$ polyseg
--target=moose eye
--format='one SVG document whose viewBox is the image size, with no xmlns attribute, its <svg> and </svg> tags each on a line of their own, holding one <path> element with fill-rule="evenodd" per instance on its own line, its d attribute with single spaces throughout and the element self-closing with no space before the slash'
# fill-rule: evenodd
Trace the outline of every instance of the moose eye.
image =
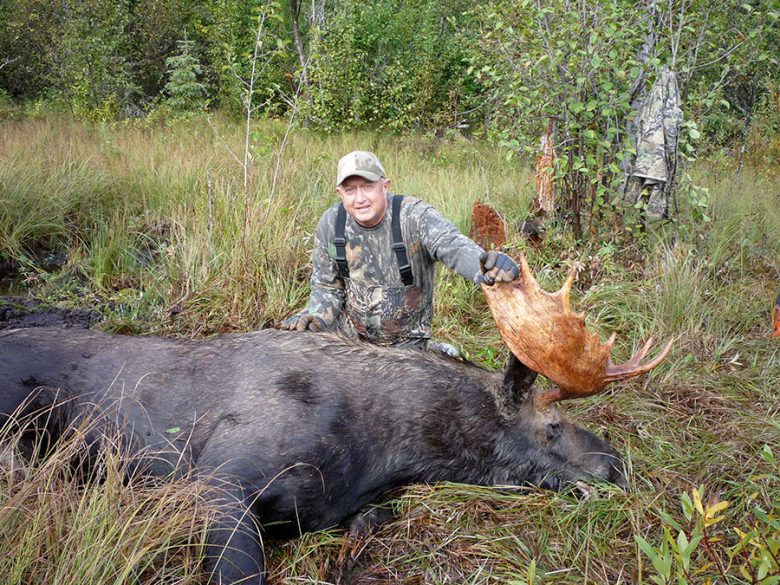
<svg viewBox="0 0 780 585">
<path fill-rule="evenodd" d="M 547 440 L 552 441 L 558 438 L 561 434 L 562 430 L 561 423 L 557 422 L 553 422 L 555 423 L 550 423 L 547 427 Z"/>
</svg>

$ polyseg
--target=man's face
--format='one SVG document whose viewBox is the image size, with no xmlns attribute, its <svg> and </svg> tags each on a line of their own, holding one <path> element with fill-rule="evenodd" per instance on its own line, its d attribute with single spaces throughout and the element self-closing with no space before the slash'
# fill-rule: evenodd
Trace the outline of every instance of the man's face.
<svg viewBox="0 0 780 585">
<path fill-rule="evenodd" d="M 373 182 L 359 176 L 354 175 L 346 178 L 337 189 L 339 195 L 347 213 L 352 217 L 363 227 L 371 228 L 379 224 L 383 219 L 387 209 L 387 196 L 390 184 L 390 180 L 382 179 Z"/>
</svg>

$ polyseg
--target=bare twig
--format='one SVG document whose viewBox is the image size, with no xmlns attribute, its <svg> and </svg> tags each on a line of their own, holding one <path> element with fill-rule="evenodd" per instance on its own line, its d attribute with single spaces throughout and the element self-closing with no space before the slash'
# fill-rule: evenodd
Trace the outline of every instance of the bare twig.
<svg viewBox="0 0 780 585">
<path fill-rule="evenodd" d="M 212 184 L 212 178 L 210 172 L 207 172 L 208 201 L 209 217 L 209 241 L 213 250 L 214 242 L 213 236 L 214 220 L 214 196 Z"/>
<path fill-rule="evenodd" d="M 0 62 L 0 70 L 1 70 L 8 65 L 9 65 L 20 59 L 19 55 L 18 57 L 10 58 L 3 58 Z"/>
<path fill-rule="evenodd" d="M 271 190 L 263 219 L 263 226 L 267 223 L 272 204 L 275 198 L 278 180 L 283 154 L 298 110 L 298 106 L 301 93 L 305 83 L 301 82 L 298 85 L 292 106 L 290 115 L 285 133 L 276 156 L 276 161 Z M 301 76 L 305 75 L 308 67 L 308 61 L 304 63 Z"/>
<path fill-rule="evenodd" d="M 247 230 L 249 217 L 248 210 L 248 193 L 250 150 L 251 128 L 251 122 L 253 110 L 252 105 L 252 101 L 254 90 L 254 85 L 258 75 L 257 66 L 265 30 L 265 24 L 268 13 L 266 9 L 261 9 L 258 19 L 253 56 L 251 62 L 251 71 L 248 83 L 245 102 L 246 121 L 244 151 L 243 170 L 244 204 L 244 229 Z"/>
</svg>

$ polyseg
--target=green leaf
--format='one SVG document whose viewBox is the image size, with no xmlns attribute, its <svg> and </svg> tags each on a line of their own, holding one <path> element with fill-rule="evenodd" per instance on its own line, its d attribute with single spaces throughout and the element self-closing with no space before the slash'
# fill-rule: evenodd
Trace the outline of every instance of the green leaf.
<svg viewBox="0 0 780 585">
<path fill-rule="evenodd" d="M 764 445 L 761 451 L 761 458 L 766 462 L 773 466 L 776 465 L 776 460 L 772 450 L 769 445 Z"/>
<path fill-rule="evenodd" d="M 760 563 L 758 567 L 757 578 L 759 582 L 763 581 L 768 574 L 770 569 L 770 564 L 762 560 L 763 562 Z"/>
<path fill-rule="evenodd" d="M 533 585 L 535 581 L 536 571 L 536 559 L 532 559 L 529 565 L 526 578 L 529 585 Z"/>
<path fill-rule="evenodd" d="M 658 551 L 654 548 L 642 537 L 638 535 L 633 536 L 640 548 L 645 554 L 654 564 L 659 555 Z"/>
<path fill-rule="evenodd" d="M 680 531 L 678 534 L 677 540 L 676 542 L 679 553 L 687 549 L 689 542 L 684 532 Z"/>
<path fill-rule="evenodd" d="M 690 497 L 687 493 L 683 493 L 681 497 L 681 505 L 683 513 L 686 519 L 690 521 L 693 515 L 693 503 Z"/>
<path fill-rule="evenodd" d="M 699 545 L 703 538 L 700 534 L 695 534 L 691 539 L 684 553 L 690 558 L 692 553 Z"/>
</svg>

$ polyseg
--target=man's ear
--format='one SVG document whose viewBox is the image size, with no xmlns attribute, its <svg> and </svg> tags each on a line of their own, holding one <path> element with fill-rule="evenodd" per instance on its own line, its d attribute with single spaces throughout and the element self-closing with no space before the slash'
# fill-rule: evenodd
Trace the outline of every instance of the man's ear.
<svg viewBox="0 0 780 585">
<path fill-rule="evenodd" d="M 389 179 L 385 179 L 384 178 L 383 187 L 385 194 L 389 193 L 391 186 L 391 182 Z"/>
</svg>

